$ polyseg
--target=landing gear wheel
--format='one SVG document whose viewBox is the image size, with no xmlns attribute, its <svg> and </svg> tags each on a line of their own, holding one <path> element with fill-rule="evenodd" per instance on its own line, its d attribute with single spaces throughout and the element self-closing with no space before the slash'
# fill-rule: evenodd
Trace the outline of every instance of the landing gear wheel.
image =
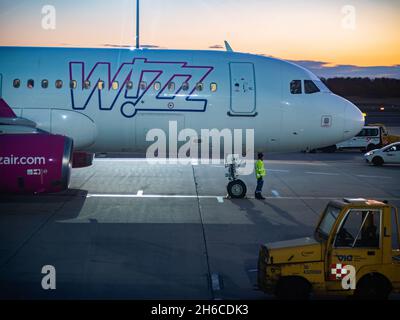
<svg viewBox="0 0 400 320">
<path fill-rule="evenodd" d="M 237 179 L 230 182 L 229 183 L 227 186 L 227 191 L 230 197 L 233 198 L 237 199 L 241 199 L 245 197 L 247 192 L 247 188 L 245 184 L 242 180 Z"/>
<path fill-rule="evenodd" d="M 373 165 L 378 166 L 382 166 L 384 162 L 384 161 L 381 157 L 377 156 L 373 158 L 372 161 Z"/>
</svg>

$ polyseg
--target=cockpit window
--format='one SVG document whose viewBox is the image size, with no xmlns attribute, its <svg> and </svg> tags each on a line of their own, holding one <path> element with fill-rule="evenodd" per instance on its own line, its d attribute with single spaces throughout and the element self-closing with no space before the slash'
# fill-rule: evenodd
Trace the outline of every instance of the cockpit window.
<svg viewBox="0 0 400 320">
<path fill-rule="evenodd" d="M 311 94 L 315 93 L 320 92 L 320 90 L 312 80 L 304 80 L 304 89 L 306 94 Z"/>
<path fill-rule="evenodd" d="M 291 94 L 301 94 L 302 92 L 302 87 L 301 80 L 292 80 L 290 84 L 290 88 Z"/>
</svg>

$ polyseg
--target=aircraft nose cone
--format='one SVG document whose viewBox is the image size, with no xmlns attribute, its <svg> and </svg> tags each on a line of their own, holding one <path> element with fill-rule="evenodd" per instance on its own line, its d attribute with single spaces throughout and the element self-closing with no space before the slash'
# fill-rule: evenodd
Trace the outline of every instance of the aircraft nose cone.
<svg viewBox="0 0 400 320">
<path fill-rule="evenodd" d="M 345 114 L 345 122 L 344 139 L 346 140 L 351 138 L 357 135 L 362 129 L 365 124 L 365 119 L 360 109 L 353 104 L 349 102 L 347 103 Z"/>
</svg>

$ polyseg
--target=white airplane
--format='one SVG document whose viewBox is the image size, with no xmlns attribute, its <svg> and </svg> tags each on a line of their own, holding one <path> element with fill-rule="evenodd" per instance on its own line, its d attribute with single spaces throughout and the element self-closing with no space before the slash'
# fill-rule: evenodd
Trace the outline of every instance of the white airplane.
<svg viewBox="0 0 400 320">
<path fill-rule="evenodd" d="M 364 125 L 364 118 L 360 110 L 350 102 L 334 94 L 311 72 L 292 63 L 268 57 L 234 52 L 132 49 L 108 49 L 0 47 L 0 175 L 6 178 L 0 180 L 0 192 L 51 192 L 63 190 L 68 187 L 70 167 L 73 161 L 75 167 L 83 167 L 91 164 L 91 152 L 129 152 L 144 151 L 152 142 L 146 141 L 146 133 L 154 127 L 168 131 L 169 121 L 175 121 L 178 129 L 191 128 L 200 134 L 201 129 L 254 129 L 255 139 L 254 143 L 255 151 L 269 152 L 314 149 L 333 145 L 357 135 Z"/>
</svg>

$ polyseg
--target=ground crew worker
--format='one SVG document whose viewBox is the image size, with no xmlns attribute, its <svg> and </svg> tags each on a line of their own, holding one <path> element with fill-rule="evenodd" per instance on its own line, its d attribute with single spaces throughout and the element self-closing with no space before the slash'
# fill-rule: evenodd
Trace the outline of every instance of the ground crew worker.
<svg viewBox="0 0 400 320">
<path fill-rule="evenodd" d="M 255 166 L 255 170 L 257 182 L 257 187 L 255 193 L 255 198 L 258 199 L 263 200 L 266 198 L 262 196 L 262 190 L 264 182 L 264 177 L 266 174 L 266 172 L 263 160 L 263 153 L 258 153 L 258 159 L 256 162 Z"/>
</svg>

